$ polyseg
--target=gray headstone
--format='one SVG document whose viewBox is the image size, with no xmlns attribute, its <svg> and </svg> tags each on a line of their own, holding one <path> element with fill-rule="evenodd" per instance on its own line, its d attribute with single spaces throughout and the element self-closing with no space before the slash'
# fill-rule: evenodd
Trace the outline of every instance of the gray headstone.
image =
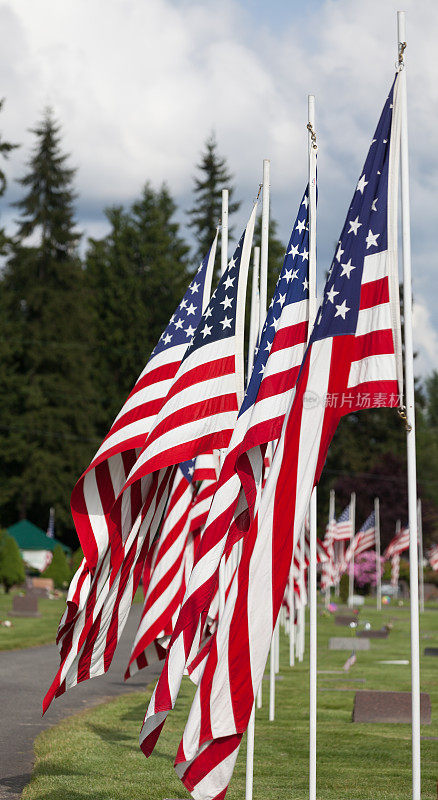
<svg viewBox="0 0 438 800">
<path fill-rule="evenodd" d="M 329 650 L 360 650 L 362 651 L 370 649 L 370 644 L 369 639 L 359 639 L 355 637 L 333 637 L 329 639 Z"/>
<path fill-rule="evenodd" d="M 13 597 L 13 605 L 11 613 L 12 616 L 33 617 L 37 617 L 41 616 L 38 610 L 38 597 L 32 593 L 23 596 L 17 595 Z"/>
<path fill-rule="evenodd" d="M 353 710 L 353 722 L 368 723 L 412 723 L 411 692 L 374 691 L 362 690 L 356 692 Z M 429 694 L 421 693 L 420 698 L 420 718 L 421 724 L 431 724 L 431 703 Z"/>
<path fill-rule="evenodd" d="M 433 656 L 438 657 L 438 648 L 432 647 L 426 647 L 424 651 L 424 655 L 427 656 Z"/>
<path fill-rule="evenodd" d="M 386 639 L 388 636 L 388 629 L 381 629 L 379 630 L 362 630 L 356 633 L 356 636 L 360 638 L 365 638 Z"/>
<path fill-rule="evenodd" d="M 357 622 L 358 618 L 357 615 L 338 615 L 336 616 L 335 617 L 335 624 L 341 626 L 349 626 L 351 622 Z"/>
</svg>

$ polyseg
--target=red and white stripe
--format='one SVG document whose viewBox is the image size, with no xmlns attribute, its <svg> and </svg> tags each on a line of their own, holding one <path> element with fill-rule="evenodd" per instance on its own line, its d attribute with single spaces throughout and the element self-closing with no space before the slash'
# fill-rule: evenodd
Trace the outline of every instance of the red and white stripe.
<svg viewBox="0 0 438 800">
<path fill-rule="evenodd" d="M 371 528 L 365 531 L 359 531 L 354 538 L 353 541 L 346 551 L 345 558 L 346 563 L 350 562 L 353 553 L 355 557 L 360 554 L 375 546 L 375 528 Z"/>
<path fill-rule="evenodd" d="M 383 556 L 386 561 L 394 555 L 399 554 L 409 548 L 410 542 L 410 533 L 409 528 L 405 527 L 400 530 L 400 531 L 391 541 L 384 552 Z"/>
<path fill-rule="evenodd" d="M 115 561 L 109 545 L 95 572 L 90 570 L 85 557 L 71 584 L 67 599 L 67 608 L 60 622 L 57 639 L 61 662 L 59 669 L 43 701 L 43 714 L 54 698 L 60 696 L 68 689 L 80 682 L 104 673 L 108 670 L 138 586 L 150 545 L 159 527 L 167 500 L 174 469 L 166 468 L 155 475 L 144 507 Z"/>
<path fill-rule="evenodd" d="M 178 468 L 174 479 L 160 535 L 151 566 L 151 573 L 142 615 L 135 638 L 129 662 L 125 675 L 125 681 L 139 670 L 164 657 L 166 647 L 173 629 L 172 621 L 174 616 L 179 610 L 185 591 L 185 557 L 189 534 L 190 512 L 194 494 L 194 487 Z"/>
<path fill-rule="evenodd" d="M 396 551 L 391 557 L 391 585 L 394 589 L 398 587 L 399 576 L 400 560 L 400 553 Z"/>
</svg>

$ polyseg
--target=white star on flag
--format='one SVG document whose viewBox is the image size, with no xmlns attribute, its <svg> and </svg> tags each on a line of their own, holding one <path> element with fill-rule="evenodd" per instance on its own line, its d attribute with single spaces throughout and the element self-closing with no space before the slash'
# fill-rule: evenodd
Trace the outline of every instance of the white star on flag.
<svg viewBox="0 0 438 800">
<path fill-rule="evenodd" d="M 372 246 L 377 246 L 377 238 L 381 235 L 379 234 L 373 234 L 371 230 L 371 228 L 366 238 L 367 248 L 368 249 Z"/>
<path fill-rule="evenodd" d="M 355 220 L 349 221 L 350 228 L 349 229 L 348 233 L 355 233 L 353 234 L 357 236 L 358 228 L 362 226 L 362 223 L 359 222 L 359 217 L 357 216 Z"/>
<path fill-rule="evenodd" d="M 347 307 L 345 299 L 341 305 L 336 305 L 336 309 L 337 309 L 335 316 L 341 316 L 344 320 L 347 312 L 351 309 Z"/>
</svg>

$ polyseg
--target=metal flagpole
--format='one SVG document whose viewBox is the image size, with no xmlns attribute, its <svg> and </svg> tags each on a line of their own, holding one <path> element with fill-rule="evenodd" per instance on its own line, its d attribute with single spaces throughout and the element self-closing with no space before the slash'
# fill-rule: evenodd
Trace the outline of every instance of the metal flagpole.
<svg viewBox="0 0 438 800">
<path fill-rule="evenodd" d="M 259 278 L 260 256 L 260 247 L 254 247 L 253 264 L 252 288 L 251 299 L 251 305 L 250 328 L 249 334 L 248 357 L 247 382 L 249 382 L 252 373 L 255 349 L 257 343 L 259 326 L 259 306 L 260 302 L 259 297 Z"/>
<path fill-rule="evenodd" d="M 280 670 L 280 615 L 279 615 L 274 633 L 275 637 L 275 671 L 277 675 Z"/>
<path fill-rule="evenodd" d="M 335 514 L 335 490 L 331 488 L 329 499 L 329 531 L 331 528 L 332 524 Z M 326 589 L 325 604 L 327 608 L 330 601 L 331 588 L 329 578 Z M 334 560 L 331 566 L 332 573 L 332 577 L 334 578 Z"/>
<path fill-rule="evenodd" d="M 288 600 L 289 608 L 289 664 L 292 668 L 295 663 L 295 599 L 294 586 L 293 563 L 292 563 L 290 568 L 289 575 Z"/>
<path fill-rule="evenodd" d="M 228 189 L 222 189 L 221 229 L 221 276 L 223 275 L 227 267 L 228 261 L 228 205 L 229 193 Z M 219 619 L 222 615 L 225 604 L 225 559 L 223 556 L 219 565 Z"/>
<path fill-rule="evenodd" d="M 355 532 L 355 520 L 356 498 L 355 492 L 351 492 L 350 509 L 350 549 L 349 582 L 349 596 L 348 605 L 351 609 L 353 605 L 354 581 L 354 551 L 353 547 Z"/>
<path fill-rule="evenodd" d="M 381 612 L 381 562 L 380 560 L 381 556 L 380 533 L 380 517 L 379 498 L 375 498 L 374 502 L 375 524 L 375 536 L 376 558 L 376 581 L 377 603 L 377 610 Z"/>
<path fill-rule="evenodd" d="M 410 541 L 409 553 L 410 565 L 411 649 L 412 728 L 412 800 L 420 800 L 421 796 L 420 727 L 420 679 L 419 654 L 418 568 L 416 466 L 415 410 L 413 359 L 411 262 L 410 223 L 409 178 L 407 108 L 406 71 L 403 56 L 406 44 L 405 13 L 401 11 L 397 13 L 398 31 L 399 84 L 401 99 L 401 187 L 402 221 L 403 276 L 404 284 L 404 327 L 406 402 L 407 434 L 408 500 Z"/>
<path fill-rule="evenodd" d="M 222 202 L 221 225 L 221 276 L 223 275 L 227 267 L 228 261 L 228 209 L 229 189 L 222 189 Z"/>
<path fill-rule="evenodd" d="M 300 534 L 299 580 L 300 592 L 300 603 L 297 616 L 298 629 L 297 634 L 297 654 L 299 662 L 303 661 L 305 645 L 305 606 L 304 602 L 305 590 L 305 526 L 303 525 Z"/>
<path fill-rule="evenodd" d="M 260 259 L 259 294 L 259 310 L 258 333 L 260 338 L 265 320 L 267 307 L 267 284 L 268 262 L 269 218 L 270 188 L 270 162 L 267 158 L 263 160 L 263 185 L 261 247 Z M 255 721 L 255 710 L 253 706 L 248 727 L 247 738 L 246 785 L 246 800 L 252 800 Z M 275 707 L 275 633 L 271 645 L 270 672 L 270 687 L 269 720 L 274 719 Z M 257 704 L 261 706 L 261 690 L 257 698 Z M 271 718 L 271 708 L 273 709 Z M 274 683 L 274 689 L 271 688 Z"/>
<path fill-rule="evenodd" d="M 424 577 L 423 554 L 423 544 L 422 521 L 422 504 L 421 499 L 418 499 L 417 506 L 418 543 L 419 563 L 419 609 L 421 613 L 424 613 Z"/>
<path fill-rule="evenodd" d="M 317 714 L 317 549 L 316 545 L 317 537 L 317 503 L 316 488 L 314 488 L 311 497 L 309 513 L 309 526 L 310 546 L 308 580 L 308 592 L 310 617 L 309 622 L 310 633 L 309 652 L 310 671 L 309 682 L 309 800 L 316 800 L 316 736 Z M 308 337 L 310 337 L 316 314 L 316 156 L 317 150 L 315 128 L 315 95 L 308 95 L 308 170 L 309 196 L 309 316 Z"/>
</svg>

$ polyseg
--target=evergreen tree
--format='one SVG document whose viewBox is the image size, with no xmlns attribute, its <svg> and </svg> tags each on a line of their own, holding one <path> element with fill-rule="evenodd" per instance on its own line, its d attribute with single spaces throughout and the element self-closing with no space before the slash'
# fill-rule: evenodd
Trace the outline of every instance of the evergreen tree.
<svg viewBox="0 0 438 800">
<path fill-rule="evenodd" d="M 53 551 L 53 557 L 51 562 L 42 575 L 46 578 L 52 578 L 54 582 L 55 588 L 62 589 L 67 587 L 71 578 L 71 571 L 69 567 L 65 553 L 60 545 L 56 545 Z"/>
<path fill-rule="evenodd" d="M 116 207 L 107 210 L 106 215 L 111 227 L 110 233 L 102 240 L 90 240 L 87 255 L 86 281 L 93 308 L 93 336 L 99 344 L 95 352 L 95 374 L 101 400 L 100 409 L 100 434 L 105 435 L 157 342 L 186 289 L 188 281 L 187 260 L 188 248 L 179 233 L 179 226 L 173 219 L 176 208 L 167 188 L 163 185 L 157 192 L 147 183 L 140 198 L 127 209 Z"/>
<path fill-rule="evenodd" d="M 56 505 L 58 529 L 63 533 L 72 527 L 69 504 L 72 487 L 89 461 L 98 443 L 94 435 L 93 424 L 95 405 L 93 401 L 92 366 L 90 357 L 89 316 L 84 289 L 83 271 L 77 250 L 79 234 L 75 227 L 73 182 L 74 170 L 68 167 L 60 146 L 59 128 L 54 122 L 51 112 L 47 110 L 42 121 L 34 130 L 36 140 L 26 175 L 19 181 L 26 195 L 16 204 L 19 210 L 18 232 L 6 265 L 1 287 L 4 316 L 0 326 L 0 338 L 9 337 L 10 359 L 14 366 L 8 385 L 7 398 L 2 410 L 3 425 L 0 431 L 0 507 L 5 521 L 28 517 L 45 526 L 47 506 Z"/>
<path fill-rule="evenodd" d="M 213 132 L 205 143 L 205 149 L 201 156 L 201 161 L 196 167 L 200 174 L 194 177 L 194 202 L 192 207 L 188 212 L 190 220 L 189 225 L 194 232 L 197 244 L 196 256 L 199 261 L 204 257 L 214 238 L 217 226 L 221 217 L 222 203 L 222 189 L 229 189 L 229 218 L 240 208 L 240 202 L 233 201 L 234 189 L 231 185 L 233 177 L 229 171 L 225 159 L 218 154 L 216 136 Z M 233 231 L 231 226 L 228 234 L 232 237 Z"/>
<path fill-rule="evenodd" d="M 0 532 L 0 581 L 3 585 L 7 594 L 12 586 L 23 583 L 25 579 L 25 572 L 24 563 L 17 543 L 14 538 L 4 532 Z"/>
<path fill-rule="evenodd" d="M 19 146 L 19 145 L 3 140 L 0 135 L 0 155 L 3 159 L 7 159 L 10 153 Z M 7 186 L 7 180 L 5 172 L 0 167 L 0 197 L 4 196 Z M 4 228 L 0 226 L 0 254 L 4 254 L 6 245 L 8 240 L 5 234 Z M 2 110 L 4 103 L 4 97 L 0 102 L 0 111 Z"/>
</svg>

